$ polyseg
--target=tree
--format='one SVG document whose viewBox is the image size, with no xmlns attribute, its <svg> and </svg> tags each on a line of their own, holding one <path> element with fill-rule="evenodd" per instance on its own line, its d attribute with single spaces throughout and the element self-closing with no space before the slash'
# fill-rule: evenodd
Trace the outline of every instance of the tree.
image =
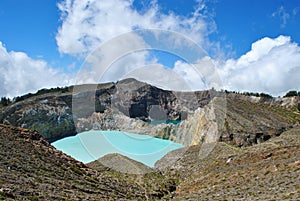
<svg viewBox="0 0 300 201">
<path fill-rule="evenodd" d="M 2 106 L 6 106 L 10 104 L 11 102 L 10 98 L 2 97 L 0 103 Z"/>
<path fill-rule="evenodd" d="M 24 100 L 24 97 L 22 96 L 18 96 L 13 99 L 14 102 L 18 102 Z"/>
<path fill-rule="evenodd" d="M 297 106 L 299 113 L 300 111 L 300 101 Z"/>
<path fill-rule="evenodd" d="M 287 94 L 283 97 L 290 97 L 297 96 L 298 95 L 297 91 L 293 91 L 295 90 L 291 91 L 287 92 Z"/>
<path fill-rule="evenodd" d="M 268 94 L 264 93 L 260 93 L 259 96 L 261 97 L 272 98 L 272 96 Z"/>
</svg>

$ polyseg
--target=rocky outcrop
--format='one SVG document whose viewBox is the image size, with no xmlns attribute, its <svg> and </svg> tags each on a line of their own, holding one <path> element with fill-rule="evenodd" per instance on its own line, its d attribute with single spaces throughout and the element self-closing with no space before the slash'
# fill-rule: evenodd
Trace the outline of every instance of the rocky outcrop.
<svg viewBox="0 0 300 201">
<path fill-rule="evenodd" d="M 289 97 L 282 97 L 284 98 L 278 97 L 264 97 L 248 96 L 240 94 L 230 93 L 226 95 L 228 98 L 236 100 L 248 101 L 254 103 L 263 103 L 267 105 L 281 106 L 282 107 L 292 109 L 290 108 L 295 108 L 300 101 L 300 97 L 299 96 Z"/>
<path fill-rule="evenodd" d="M 223 125 L 224 125 L 225 113 L 220 113 L 220 107 L 226 107 L 226 99 L 218 97 L 216 97 L 202 108 L 196 109 L 193 114 L 189 115 L 186 121 L 184 121 L 178 125 L 170 135 L 170 139 L 187 146 L 195 145 L 205 143 L 215 142 L 219 141 Z M 215 104 L 218 102 L 219 105 Z"/>
<path fill-rule="evenodd" d="M 92 129 L 109 130 L 120 130 L 128 132 L 147 134 L 181 143 L 187 146 L 207 142 L 222 141 L 241 146 L 247 146 L 263 142 L 274 136 L 278 135 L 298 122 L 300 118 L 295 106 L 299 101 L 299 97 L 285 98 L 255 97 L 236 94 L 219 92 L 212 90 L 197 92 L 179 92 L 167 91 L 133 79 L 128 79 L 117 82 L 95 85 L 80 85 L 67 88 L 63 92 L 48 93 L 34 96 L 1 109 L 0 114 L 0 123 L 38 130 L 47 140 L 52 141 L 84 131 Z M 158 124 L 152 124 L 151 121 L 165 122 Z M 179 124 L 168 123 L 176 120 Z"/>
<path fill-rule="evenodd" d="M 50 96 L 44 96 L 33 98 L 19 102 L 5 108 L 0 111 L 0 123 L 27 128 L 39 131 L 45 138 L 51 141 L 67 136 L 73 135 L 75 131 L 71 109 L 71 103 L 72 99 L 70 95 L 55 94 Z"/>
<path fill-rule="evenodd" d="M 141 120 L 147 120 L 156 119 L 154 120 L 172 119 L 174 120 L 181 119 L 181 115 L 178 102 L 173 92 L 160 89 L 145 83 L 139 82 L 135 80 L 131 79 L 127 79 L 121 81 L 116 84 L 116 92 L 112 96 L 112 106 L 116 108 L 121 112 L 127 116 L 131 118 L 137 118 Z"/>
<path fill-rule="evenodd" d="M 278 136 L 283 132 L 290 129 L 294 126 L 298 125 L 300 121 L 300 113 L 293 110 L 289 110 L 284 107 L 272 104 L 268 104 L 264 102 L 259 102 L 255 103 L 251 101 L 230 97 L 215 97 L 210 103 L 202 108 L 198 108 L 194 113 L 188 116 L 187 120 L 178 125 L 178 128 L 176 128 L 171 132 L 170 139 L 184 144 L 185 145 L 193 145 L 221 141 L 229 143 L 238 146 L 249 146 L 261 143 L 268 140 L 273 137 Z"/>
<path fill-rule="evenodd" d="M 299 200 L 299 193 L 300 143 L 300 128 L 296 127 L 287 131 L 283 132 L 280 136 L 272 138 L 267 142 L 241 149 L 222 142 L 210 144 L 214 147 L 205 158 L 200 158 L 200 153 L 207 148 L 202 145 L 197 145 L 177 150 L 170 152 L 155 164 L 155 168 L 159 169 L 164 174 L 178 179 L 178 183 L 176 191 L 164 199 L 179 200 Z"/>
<path fill-rule="evenodd" d="M 160 89 L 133 79 L 128 79 L 115 83 L 111 83 L 96 85 L 82 85 L 68 88 L 69 91 L 50 93 L 34 96 L 1 109 L 0 114 L 0 123 L 32 129 L 39 131 L 47 140 L 52 141 L 87 130 L 94 129 L 115 129 L 120 130 L 124 129 L 133 130 L 146 125 L 145 121 L 158 120 L 182 120 L 186 118 L 188 113 L 192 113 L 196 103 L 191 104 L 187 99 L 191 100 L 190 95 L 182 96 L 182 94 Z M 136 133 L 141 130 L 136 129 Z M 144 133 L 142 129 L 141 133 Z"/>
<path fill-rule="evenodd" d="M 97 167 L 90 167 L 57 150 L 37 132 L 25 129 L 0 124 L 0 154 L 1 158 L 0 165 L 0 199 L 5 200 L 100 200 L 157 200 L 175 190 L 176 186 L 173 180 L 163 176 L 161 173 L 153 171 L 146 174 L 137 175 L 135 174 L 126 174 L 109 168 L 97 162 Z"/>
<path fill-rule="evenodd" d="M 108 154 L 92 162 L 87 164 L 90 167 L 101 170 L 104 166 L 115 171 L 130 174 L 134 174 L 143 175 L 147 173 L 153 172 L 155 171 L 151 168 L 137 161 L 131 159 L 125 156 L 118 154 Z"/>
<path fill-rule="evenodd" d="M 241 149 L 221 142 L 190 146 L 170 152 L 154 165 L 156 169 L 146 174 L 130 174 L 117 171 L 102 164 L 101 162 L 120 167 L 120 161 L 126 161 L 138 168 L 145 168 L 125 157 L 118 155 L 108 155 L 96 162 L 85 165 L 58 151 L 37 132 L 5 125 L 0 125 L 0 153 L 1 157 L 0 168 L 0 198 L 4 200 L 63 200 L 67 199 L 74 200 L 163 200 L 216 200 L 233 199 L 237 200 L 246 199 L 252 200 L 256 199 L 263 200 L 299 200 L 297 189 L 299 185 L 300 128 L 297 127 L 284 132 L 278 137 L 272 138 L 267 142 Z M 201 150 L 206 149 L 206 144 L 214 147 L 205 158 L 201 158 Z M 124 166 L 125 170 L 132 166 Z"/>
</svg>

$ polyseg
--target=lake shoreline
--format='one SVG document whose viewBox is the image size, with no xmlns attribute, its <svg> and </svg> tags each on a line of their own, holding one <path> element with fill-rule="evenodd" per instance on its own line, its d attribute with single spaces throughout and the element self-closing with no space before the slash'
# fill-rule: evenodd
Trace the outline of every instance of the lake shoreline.
<svg viewBox="0 0 300 201">
<path fill-rule="evenodd" d="M 183 147 L 183 145 L 167 140 L 154 137 L 148 135 L 140 134 L 136 134 L 119 131 L 111 130 L 109 131 L 91 130 L 85 132 L 79 133 L 74 136 L 64 138 L 51 143 L 55 148 L 86 164 L 96 160 L 109 154 L 119 154 L 127 157 L 131 159 L 142 163 L 152 168 L 153 168 L 155 163 L 169 152 Z"/>
</svg>

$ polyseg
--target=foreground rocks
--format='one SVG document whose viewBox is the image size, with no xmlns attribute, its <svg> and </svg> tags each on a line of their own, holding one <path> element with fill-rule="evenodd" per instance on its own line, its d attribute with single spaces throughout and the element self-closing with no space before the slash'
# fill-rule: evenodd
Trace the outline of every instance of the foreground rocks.
<svg viewBox="0 0 300 201">
<path fill-rule="evenodd" d="M 300 165 L 299 160 L 300 113 L 295 107 L 299 102 L 299 97 L 282 98 L 251 97 L 237 94 L 218 92 L 213 90 L 198 92 L 176 92 L 166 91 L 132 79 L 128 79 L 119 82 L 99 85 L 85 85 L 68 88 L 61 92 L 57 91 L 34 96 L 0 109 L 0 123 L 23 127 L 19 128 L 0 124 L 0 199 L 15 200 L 122 200 L 242 200 L 299 200 Z M 117 154 L 109 155 L 86 165 L 73 159 L 53 147 L 48 143 L 89 129 L 120 130 L 135 133 L 144 133 L 184 144 L 186 148 L 173 151 L 157 162 L 155 170 L 128 158 Z M 150 120 L 164 121 L 169 120 L 180 120 L 178 124 L 169 123 L 149 124 Z M 38 131 L 33 131 L 23 128 L 29 128 Z"/>
<path fill-rule="evenodd" d="M 272 138 L 266 142 L 249 147 L 240 148 L 221 142 L 196 145 L 173 151 L 157 162 L 154 169 L 146 167 L 139 163 L 125 157 L 115 154 L 106 156 L 87 165 L 77 161 L 57 150 L 53 147 L 36 132 L 4 125 L 0 125 L 0 154 L 1 158 L 0 165 L 0 199 L 5 200 L 299 200 L 300 190 L 300 128 L 297 127 L 284 132 L 279 136 Z M 139 169 L 138 174 L 127 174 L 125 170 L 133 167 Z M 101 163 L 109 164 L 109 168 Z M 141 175 L 141 171 L 148 172 Z M 122 161 L 126 163 L 125 168 Z"/>
<path fill-rule="evenodd" d="M 125 156 L 115 153 L 113 154 L 108 154 L 102 157 L 97 160 L 87 164 L 89 165 L 87 166 L 100 170 L 105 166 L 105 167 L 118 172 L 125 173 L 143 175 L 149 173 L 154 172 L 154 170 L 140 162 L 131 159 Z"/>
<path fill-rule="evenodd" d="M 128 174 L 115 171 L 97 162 L 97 168 L 90 167 L 68 156 L 52 147 L 41 135 L 34 131 L 2 125 L 0 125 L 0 154 L 1 158 L 0 163 L 0 200 L 83 200 L 137 200 L 135 199 L 145 200 L 149 199 L 156 200 L 175 190 L 175 184 L 173 180 L 168 179 L 159 173 L 152 171 L 144 175 Z"/>
<path fill-rule="evenodd" d="M 201 159 L 201 154 L 204 150 L 210 148 L 199 145 L 193 146 L 188 148 L 171 152 L 155 164 L 156 168 L 161 170 L 167 175 L 178 179 L 178 185 L 176 191 L 170 196 L 165 197 L 164 199 L 185 200 L 264 200 L 300 200 L 300 126 L 283 133 L 279 137 L 275 137 L 266 142 L 246 148 L 239 148 L 220 142 L 214 144 L 210 144 L 213 148 L 209 154 L 205 157 Z"/>
</svg>

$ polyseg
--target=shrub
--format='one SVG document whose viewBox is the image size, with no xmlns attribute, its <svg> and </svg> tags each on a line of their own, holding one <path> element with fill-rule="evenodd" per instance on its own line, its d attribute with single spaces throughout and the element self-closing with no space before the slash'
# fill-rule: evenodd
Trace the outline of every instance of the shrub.
<svg viewBox="0 0 300 201">
<path fill-rule="evenodd" d="M 0 101 L 0 105 L 5 106 L 9 105 L 11 102 L 10 98 L 2 97 Z"/>
<path fill-rule="evenodd" d="M 283 97 L 290 97 L 297 96 L 298 95 L 297 91 L 291 91 L 287 92 L 287 94 Z"/>
<path fill-rule="evenodd" d="M 268 98 L 272 98 L 272 96 L 268 94 L 264 93 L 260 93 L 259 96 L 262 97 Z"/>
</svg>

